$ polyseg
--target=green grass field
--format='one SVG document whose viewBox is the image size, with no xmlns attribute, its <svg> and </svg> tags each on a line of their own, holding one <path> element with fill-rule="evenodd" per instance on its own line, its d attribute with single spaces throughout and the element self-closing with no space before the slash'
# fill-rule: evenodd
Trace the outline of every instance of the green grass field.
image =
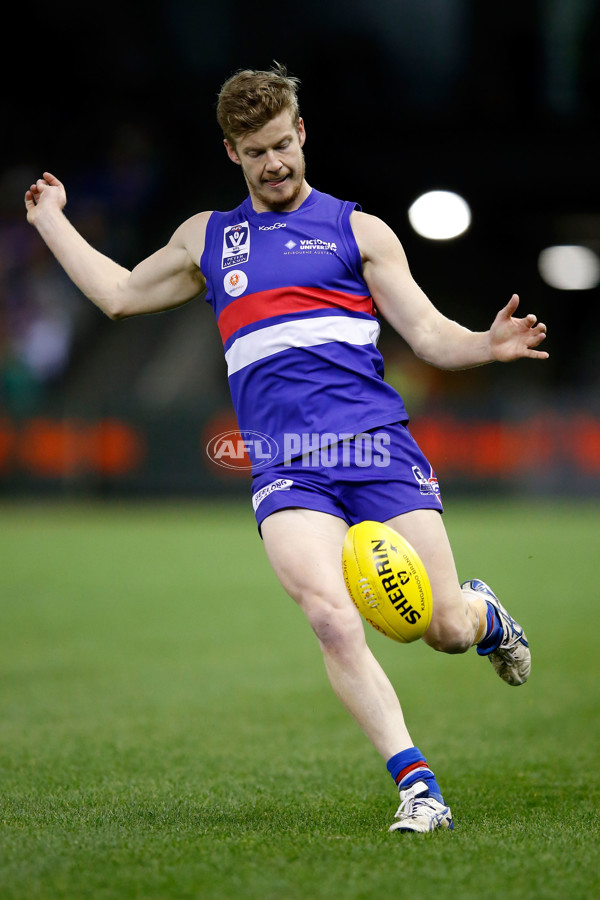
<svg viewBox="0 0 600 900">
<path fill-rule="evenodd" d="M 400 693 L 413 738 L 429 758 L 455 817 L 455 832 L 407 836 L 386 833 L 399 800 L 384 765 L 330 692 L 316 640 L 270 571 L 246 505 L 8 505 L 0 507 L 2 562 L 0 573 L 0 894 L 1 900 L 239 898 L 585 898 L 600 897 L 599 811 L 600 755 L 598 609 L 600 594 L 600 518 L 595 505 L 483 503 L 466 505 L 453 500 L 445 517 L 462 578 L 481 576 L 490 582 L 525 626 L 534 652 L 532 678 L 524 688 L 508 688 L 474 652 L 458 658 L 436 654 L 420 643 L 401 647 L 370 630 L 369 640 Z"/>
</svg>

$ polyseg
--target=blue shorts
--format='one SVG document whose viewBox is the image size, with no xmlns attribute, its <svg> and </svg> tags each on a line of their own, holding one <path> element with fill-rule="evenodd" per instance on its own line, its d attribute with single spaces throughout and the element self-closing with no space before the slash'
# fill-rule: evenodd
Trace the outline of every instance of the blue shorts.
<svg viewBox="0 0 600 900">
<path fill-rule="evenodd" d="M 317 448 L 289 461 L 257 473 L 252 481 L 252 501 L 259 529 L 263 519 L 281 509 L 296 507 L 325 512 L 343 519 L 350 525 L 366 520 L 385 521 L 408 511 L 431 508 L 443 512 L 438 482 L 431 466 L 404 424 L 396 423 L 371 430 L 324 448 Z"/>
</svg>

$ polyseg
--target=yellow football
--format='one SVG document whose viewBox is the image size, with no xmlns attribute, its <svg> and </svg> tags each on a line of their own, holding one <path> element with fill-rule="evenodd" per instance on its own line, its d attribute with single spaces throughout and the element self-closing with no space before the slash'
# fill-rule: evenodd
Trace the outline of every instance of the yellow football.
<svg viewBox="0 0 600 900">
<path fill-rule="evenodd" d="M 378 631 L 399 642 L 409 643 L 421 638 L 429 626 L 432 613 L 432 596 L 430 583 L 425 567 L 413 547 L 394 530 L 382 523 L 371 521 L 364 521 L 351 527 L 348 531 L 344 542 L 342 556 L 343 575 L 349 594 L 363 618 Z"/>
</svg>

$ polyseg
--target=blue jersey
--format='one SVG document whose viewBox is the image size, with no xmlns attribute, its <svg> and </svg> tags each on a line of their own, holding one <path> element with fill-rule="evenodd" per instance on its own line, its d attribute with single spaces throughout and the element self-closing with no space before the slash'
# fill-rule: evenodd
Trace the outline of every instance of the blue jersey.
<svg viewBox="0 0 600 900">
<path fill-rule="evenodd" d="M 383 360 L 377 348 L 380 328 L 370 293 L 362 275 L 362 258 L 350 225 L 350 215 L 357 206 L 313 189 L 302 205 L 292 212 L 255 212 L 249 197 L 232 212 L 212 212 L 207 226 L 206 245 L 199 265 L 207 283 L 207 300 L 214 309 L 225 351 L 231 394 L 240 432 L 253 431 L 268 435 L 277 448 L 270 461 L 271 466 L 299 453 L 297 440 L 289 436 L 318 435 L 323 446 L 336 440 L 335 435 L 355 434 L 396 421 L 408 421 L 402 399 L 384 380 Z M 252 463 L 264 468 L 264 460 L 252 459 Z"/>
</svg>

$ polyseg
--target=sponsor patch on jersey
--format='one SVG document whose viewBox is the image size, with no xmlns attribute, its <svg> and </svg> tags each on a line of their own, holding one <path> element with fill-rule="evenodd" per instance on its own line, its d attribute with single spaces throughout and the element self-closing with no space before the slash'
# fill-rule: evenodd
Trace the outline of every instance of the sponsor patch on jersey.
<svg viewBox="0 0 600 900">
<path fill-rule="evenodd" d="M 250 250 L 250 231 L 248 222 L 246 221 L 239 224 L 225 227 L 223 237 L 222 265 L 222 269 L 225 269 L 242 264 L 248 261 Z"/>
<path fill-rule="evenodd" d="M 255 512 L 262 501 L 275 491 L 285 490 L 289 490 L 293 483 L 293 479 L 278 479 L 256 492 L 252 498 L 253 508 Z"/>
<path fill-rule="evenodd" d="M 246 289 L 248 285 L 248 279 L 246 273 L 242 270 L 232 270 L 234 271 L 227 272 L 224 277 L 224 287 L 226 292 L 231 296 L 236 297 L 241 295 Z"/>
<path fill-rule="evenodd" d="M 299 245 L 291 239 L 284 245 L 288 250 L 283 255 L 299 255 L 332 253 L 337 255 L 338 251 L 337 243 L 333 241 L 328 241 L 315 238 L 309 239 L 301 239 Z"/>
</svg>

